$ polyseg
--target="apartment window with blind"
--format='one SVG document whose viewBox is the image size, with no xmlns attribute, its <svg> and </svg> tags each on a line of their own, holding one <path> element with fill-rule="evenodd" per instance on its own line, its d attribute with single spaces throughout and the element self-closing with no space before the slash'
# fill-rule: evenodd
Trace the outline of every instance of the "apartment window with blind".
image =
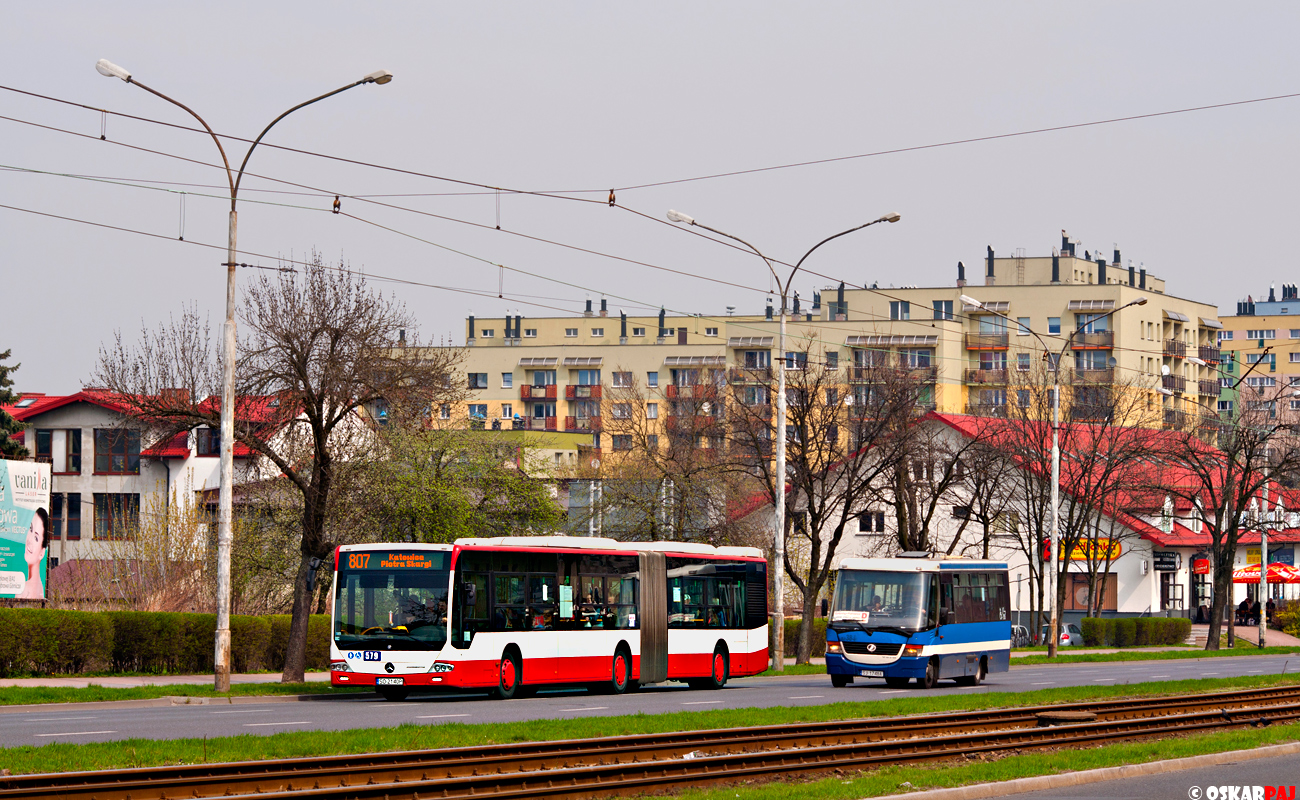
<svg viewBox="0 0 1300 800">
<path fill-rule="evenodd" d="M 1275 339 L 1276 331 L 1271 329 L 1269 330 L 1247 330 L 1246 339 Z"/>
<path fill-rule="evenodd" d="M 99 474 L 139 474 L 140 444 L 140 435 L 138 430 L 112 429 L 96 429 L 94 433 L 95 441 L 95 464 L 94 473 Z"/>
<path fill-rule="evenodd" d="M 890 320 L 910 320 L 910 302 L 906 301 L 890 301 Z"/>
<path fill-rule="evenodd" d="M 936 300 L 931 302 L 933 302 L 934 320 L 954 320 L 953 301 L 949 300 Z"/>
</svg>

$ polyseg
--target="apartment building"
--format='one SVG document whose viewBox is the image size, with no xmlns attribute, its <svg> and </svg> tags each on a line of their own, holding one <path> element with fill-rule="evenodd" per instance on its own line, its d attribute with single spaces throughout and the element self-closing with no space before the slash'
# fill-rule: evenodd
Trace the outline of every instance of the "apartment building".
<svg viewBox="0 0 1300 800">
<path fill-rule="evenodd" d="M 1235 315 L 1222 318 L 1223 328 L 1219 333 L 1219 343 L 1222 353 L 1220 411 L 1231 412 L 1240 400 L 1238 381 L 1260 394 L 1263 402 L 1270 402 L 1273 397 L 1282 396 L 1293 410 L 1300 410 L 1300 399 L 1291 395 L 1287 387 L 1300 387 L 1300 291 L 1295 284 L 1283 284 L 1279 300 L 1275 287 L 1270 287 L 1267 300 L 1257 301 L 1251 296 L 1237 302 Z"/>
<path fill-rule="evenodd" d="M 636 386 L 646 392 L 646 415 L 669 423 L 672 401 L 689 394 L 703 371 L 729 369 L 733 383 L 784 361 L 787 369 L 802 369 L 810 357 L 841 373 L 845 403 L 868 391 L 882 364 L 907 369 L 934 388 L 921 394 L 920 405 L 950 413 L 1004 414 L 1009 404 L 1030 402 L 1024 379 L 1051 349 L 1053 360 L 1062 352 L 1063 407 L 1082 420 L 1106 413 L 1114 385 L 1144 388 L 1164 409 L 1164 424 L 1177 428 L 1219 399 L 1217 306 L 1167 294 L 1165 280 L 1130 264 L 1122 268 L 1118 249 L 1110 261 L 1085 250 L 1063 234 L 1060 249 L 1047 256 L 998 255 L 988 248 L 982 280 L 968 281 L 961 262 L 952 286 L 887 288 L 838 285 L 814 293 L 811 304 L 795 296 L 790 311 L 785 360 L 777 350 L 779 325 L 770 303 L 764 314 L 736 316 L 631 316 L 610 312 L 604 299 L 577 317 L 467 319 L 466 325 L 468 402 L 465 407 L 444 406 L 434 412 L 446 420 L 468 419 L 474 425 L 591 434 L 591 448 L 623 449 L 628 444 L 601 432 L 602 401 L 615 389 Z M 1105 315 L 1141 298 L 1147 303 Z"/>
</svg>

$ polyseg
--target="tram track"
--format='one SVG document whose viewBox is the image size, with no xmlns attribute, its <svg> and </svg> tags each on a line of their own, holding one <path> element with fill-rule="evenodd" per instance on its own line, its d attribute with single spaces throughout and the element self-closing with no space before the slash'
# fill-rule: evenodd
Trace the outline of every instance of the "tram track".
<svg viewBox="0 0 1300 800">
<path fill-rule="evenodd" d="M 721 781 L 769 779 L 793 772 L 864 769 L 875 766 L 1048 747 L 1074 747 L 1120 740 L 1300 720 L 1300 687 L 1277 687 L 1217 693 L 1051 705 L 940 714 L 503 745 L 426 751 L 41 775 L 0 777 L 0 800 L 55 798 L 70 800 L 141 800 L 255 795 L 261 798 L 388 798 L 473 797 L 561 798 L 648 792 Z M 1096 718 L 1041 728 L 1044 714 L 1058 718 L 1093 713 Z"/>
</svg>

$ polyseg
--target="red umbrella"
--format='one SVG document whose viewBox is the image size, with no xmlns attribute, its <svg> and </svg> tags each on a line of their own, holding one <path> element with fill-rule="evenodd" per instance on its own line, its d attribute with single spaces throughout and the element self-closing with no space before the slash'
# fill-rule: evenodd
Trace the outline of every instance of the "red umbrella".
<svg viewBox="0 0 1300 800">
<path fill-rule="evenodd" d="M 1300 571 L 1290 565 L 1275 562 L 1269 564 L 1267 577 L 1268 583 L 1300 583 Z M 1242 584 L 1258 584 L 1260 580 L 1260 564 L 1253 564 L 1234 570 L 1232 582 Z"/>
</svg>

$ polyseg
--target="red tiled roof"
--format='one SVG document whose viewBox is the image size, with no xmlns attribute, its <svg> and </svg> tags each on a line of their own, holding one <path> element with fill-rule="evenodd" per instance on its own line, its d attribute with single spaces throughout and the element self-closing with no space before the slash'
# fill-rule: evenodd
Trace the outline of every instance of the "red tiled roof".
<svg viewBox="0 0 1300 800">
<path fill-rule="evenodd" d="M 175 435 L 165 442 L 160 443 L 143 451 L 142 456 L 167 459 L 172 458 L 188 459 L 192 453 L 188 445 L 188 432 L 182 432 Z"/>
</svg>

